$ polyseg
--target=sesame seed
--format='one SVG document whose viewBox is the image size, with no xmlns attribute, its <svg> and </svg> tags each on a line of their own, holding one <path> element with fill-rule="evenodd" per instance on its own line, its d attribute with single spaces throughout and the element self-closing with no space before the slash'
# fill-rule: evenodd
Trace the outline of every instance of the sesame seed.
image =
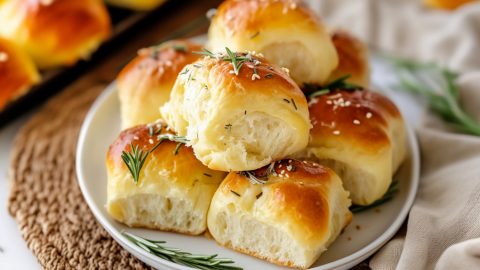
<svg viewBox="0 0 480 270">
<path fill-rule="evenodd" d="M 154 144 L 153 138 L 152 140 L 151 138 L 147 141 L 151 144 Z"/>
<path fill-rule="evenodd" d="M 334 130 L 332 133 L 335 135 L 340 135 L 340 131 L 338 130 Z"/>
<path fill-rule="evenodd" d="M 288 68 L 283 67 L 281 68 L 283 72 L 284 71 L 287 75 L 290 75 L 290 72 Z"/>
<path fill-rule="evenodd" d="M 135 139 L 133 140 L 139 140 L 139 137 L 137 136 L 132 137 Z"/>
<path fill-rule="evenodd" d="M 281 173 L 283 176 L 285 174 L 285 170 L 281 170 L 280 174 Z"/>
<path fill-rule="evenodd" d="M 331 100 L 327 100 L 326 103 L 327 104 L 331 105 L 332 104 L 333 104 Z"/>
<path fill-rule="evenodd" d="M 260 79 L 261 77 L 257 74 L 253 74 L 251 79 L 254 81 L 256 79 Z"/>
<path fill-rule="evenodd" d="M 288 162 L 288 163 L 292 163 L 292 162 L 291 158 Z"/>
<path fill-rule="evenodd" d="M 366 118 L 369 119 L 372 117 L 372 113 L 371 112 L 367 112 L 366 114 Z"/>
<path fill-rule="evenodd" d="M 281 164 L 277 167 L 280 168 L 282 167 L 282 164 Z"/>
<path fill-rule="evenodd" d="M 6 62 L 8 59 L 9 58 L 7 53 L 5 52 L 0 52 L 0 62 Z"/>
<path fill-rule="evenodd" d="M 168 60 L 165 62 L 166 67 L 167 66 L 172 66 L 173 65 L 172 61 Z"/>
<path fill-rule="evenodd" d="M 290 8 L 292 9 L 296 9 L 297 8 L 297 4 L 294 2 L 290 4 Z"/>
<path fill-rule="evenodd" d="M 360 121 L 356 119 L 354 121 L 353 119 L 353 124 L 358 125 L 360 125 Z"/>
<path fill-rule="evenodd" d="M 235 74 L 235 71 L 233 70 L 231 70 L 230 69 L 229 74 Z"/>
</svg>

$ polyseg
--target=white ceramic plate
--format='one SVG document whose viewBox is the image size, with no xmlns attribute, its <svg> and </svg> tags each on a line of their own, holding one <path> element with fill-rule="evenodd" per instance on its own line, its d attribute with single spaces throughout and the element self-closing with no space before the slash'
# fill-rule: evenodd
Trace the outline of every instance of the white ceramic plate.
<svg viewBox="0 0 480 270">
<path fill-rule="evenodd" d="M 201 236 L 193 237 L 173 233 L 142 229 L 132 229 L 117 222 L 110 218 L 105 209 L 107 180 L 105 165 L 105 158 L 108 147 L 120 132 L 120 118 L 119 103 L 116 90 L 113 83 L 95 102 L 87 116 L 80 133 L 77 154 L 77 172 L 79 183 L 85 199 L 95 216 L 101 224 L 119 244 L 141 260 L 157 269 L 193 269 L 155 257 L 129 242 L 120 232 L 125 231 L 151 239 L 167 241 L 168 246 L 182 249 L 197 254 L 218 254 L 222 257 L 234 259 L 235 265 L 248 269 L 260 269 L 265 270 L 282 268 L 255 258 L 221 247 L 213 241 Z M 374 253 L 392 237 L 400 227 L 404 221 L 414 200 L 419 180 L 419 156 L 417 143 L 412 129 L 407 125 L 409 156 L 395 176 L 399 181 L 399 191 L 393 200 L 377 208 L 354 215 L 352 222 L 332 245 L 311 268 L 316 270 L 337 269 L 348 269 L 359 263 Z M 409 108 L 409 104 L 392 94 L 394 100 L 407 117 L 407 124 L 413 115 L 407 115 L 416 108 Z M 383 71 L 377 62 L 373 61 L 373 76 L 375 84 L 380 85 L 385 78 L 377 73 Z"/>
</svg>

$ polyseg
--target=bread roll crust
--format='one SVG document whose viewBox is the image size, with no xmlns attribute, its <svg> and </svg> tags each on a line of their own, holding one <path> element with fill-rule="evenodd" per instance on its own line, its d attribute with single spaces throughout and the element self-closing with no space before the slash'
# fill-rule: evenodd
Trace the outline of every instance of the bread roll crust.
<svg viewBox="0 0 480 270">
<path fill-rule="evenodd" d="M 350 191 L 353 204 L 367 205 L 382 197 L 387 190 L 392 180 L 393 175 L 405 158 L 406 154 L 406 140 L 403 119 L 398 109 L 389 99 L 378 93 L 366 90 L 349 91 L 343 90 L 337 90 L 325 95 L 318 96 L 309 101 L 309 111 L 312 124 L 311 137 L 308 147 L 295 157 L 308 158 L 334 169 L 340 176 L 344 182 L 345 188 Z"/>
<path fill-rule="evenodd" d="M 186 66 L 177 79 L 172 92 L 170 101 L 161 108 L 161 113 L 167 123 L 181 135 L 189 139 L 197 157 L 209 168 L 224 171 L 240 171 L 256 169 L 305 147 L 308 142 L 308 131 L 310 126 L 306 99 L 299 87 L 283 70 L 268 63 L 264 58 L 257 56 L 250 56 L 253 60 L 243 63 L 237 76 L 230 62 L 215 58 L 206 57 L 193 64 Z M 238 54 L 239 58 L 246 54 Z"/>
<path fill-rule="evenodd" d="M 316 83 L 321 84 L 326 82 L 330 74 L 338 63 L 338 58 L 329 34 L 316 14 L 299 1 L 275 0 L 256 0 L 252 1 L 246 0 L 227 0 L 219 6 L 210 26 L 208 47 L 214 51 L 220 51 L 226 46 L 235 51 L 254 51 L 262 53 L 274 64 L 290 69 L 292 78 L 299 84 L 308 83 Z"/>
<path fill-rule="evenodd" d="M 12 43 L 0 37 L 0 83 L 1 87 L 0 96 L 0 110 L 6 106 L 10 102 L 22 95 L 29 90 L 29 88 L 40 80 L 40 76 L 32 61 L 27 54 L 25 54 L 22 50 Z"/>
<path fill-rule="evenodd" d="M 268 177 L 266 184 L 253 184 L 242 174 L 231 172 L 225 179 L 215 194 L 209 211 L 208 220 L 209 231 L 213 238 L 222 245 L 256 257 L 261 258 L 280 265 L 301 268 L 308 268 L 338 235 L 343 228 L 351 221 L 352 216 L 348 209 L 350 202 L 347 191 L 343 190 L 341 181 L 332 170 L 312 162 L 292 160 L 283 160 L 275 163 L 272 167 L 265 167 L 251 173 L 257 176 L 265 175 L 265 171 L 272 170 Z M 243 233 L 245 238 L 251 239 L 256 236 L 254 231 L 242 231 L 251 229 L 236 223 L 243 218 L 248 219 L 248 224 L 255 223 L 258 228 L 266 226 L 267 230 L 279 232 L 285 239 L 289 239 L 289 246 L 275 247 L 275 239 L 269 239 L 265 236 L 254 244 L 241 242 L 239 235 Z M 283 247 L 287 250 L 278 253 Z"/>
<path fill-rule="evenodd" d="M 158 141 L 157 135 L 150 136 L 150 129 L 148 125 L 141 125 L 123 131 L 108 150 L 106 162 L 108 177 L 107 200 L 107 210 L 114 219 L 133 227 L 143 227 L 183 233 L 197 235 L 205 231 L 206 227 L 206 217 L 211 198 L 219 184 L 223 180 L 225 173 L 211 170 L 202 165 L 195 157 L 191 148 L 186 146 L 181 147 L 175 154 L 177 143 L 167 140 L 163 141 L 154 151 L 149 154 L 140 173 L 139 182 L 135 183 L 129 170 L 122 158 L 122 151 L 131 152 L 131 146 L 137 147 L 145 152 L 151 150 Z M 160 132 L 154 131 L 159 134 L 171 134 L 163 123 Z M 146 208 L 139 204 L 143 201 L 153 206 Z M 151 202 L 167 202 L 163 205 L 156 205 Z M 153 125 L 154 129 L 159 127 Z"/>
<path fill-rule="evenodd" d="M 16 43 L 30 54 L 39 68 L 48 68 L 63 65 L 71 65 L 80 59 L 85 59 L 107 38 L 110 33 L 110 22 L 109 15 L 103 2 L 98 0 L 71 1 L 65 0 L 54 0 L 50 1 L 40 0 L 18 0 L 16 1 L 3 1 L 0 5 L 0 34 Z"/>
<path fill-rule="evenodd" d="M 202 46 L 186 40 L 173 40 L 157 46 L 141 49 L 136 57 L 125 66 L 116 78 L 116 84 L 121 104 L 122 122 L 122 127 L 125 128 L 141 124 L 151 123 L 161 118 L 159 111 L 160 106 L 167 102 L 170 96 L 170 93 L 178 74 L 184 66 L 197 60 L 200 56 L 192 52 L 201 51 Z"/>
<path fill-rule="evenodd" d="M 125 8 L 134 9 L 132 10 L 146 11 L 154 9 L 159 6 L 165 2 L 165 0 L 106 0 L 107 3 L 116 6 Z"/>
<path fill-rule="evenodd" d="M 370 71 L 369 62 L 368 47 L 360 40 L 346 31 L 340 30 L 335 30 L 332 34 L 332 40 L 339 58 L 339 63 L 337 67 L 330 76 L 330 80 L 332 81 L 346 75 L 350 75 L 347 82 L 359 85 L 363 87 L 369 87 L 370 79 Z"/>
</svg>

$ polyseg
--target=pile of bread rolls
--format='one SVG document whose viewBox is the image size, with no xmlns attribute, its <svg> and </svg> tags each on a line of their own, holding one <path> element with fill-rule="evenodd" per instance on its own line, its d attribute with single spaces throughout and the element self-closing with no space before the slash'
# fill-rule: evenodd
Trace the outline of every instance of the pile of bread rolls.
<svg viewBox="0 0 480 270">
<path fill-rule="evenodd" d="M 206 232 L 221 245 L 281 265 L 305 269 L 311 266 L 352 220 L 351 204 L 368 205 L 381 198 L 388 189 L 394 173 L 405 158 L 405 134 L 403 120 L 396 106 L 386 97 L 366 89 L 370 83 L 367 46 L 344 31 L 329 31 L 315 14 L 299 1 L 279 0 L 227 0 L 219 6 L 211 22 L 206 47 L 184 40 L 171 41 L 157 46 L 140 50 L 138 56 L 123 69 L 116 81 L 121 106 L 122 132 L 108 150 L 106 166 L 108 173 L 107 210 L 114 219 L 127 225 L 197 235 Z M 345 89 L 336 87 L 320 94 L 306 93 L 307 89 L 321 89 L 344 75 L 351 75 L 346 81 L 358 87 Z"/>
<path fill-rule="evenodd" d="M 2 88 L 0 92 L 0 110 L 4 108 L 8 103 L 18 98 L 26 92 L 34 85 L 40 82 L 41 76 L 39 71 L 72 65 L 81 59 L 86 59 L 109 37 L 111 30 L 110 16 L 103 0 L 84 0 L 80 1 L 70 0 L 0 0 L 0 84 Z M 107 0 L 108 4 L 138 10 L 150 10 L 162 4 L 165 0 Z"/>
</svg>

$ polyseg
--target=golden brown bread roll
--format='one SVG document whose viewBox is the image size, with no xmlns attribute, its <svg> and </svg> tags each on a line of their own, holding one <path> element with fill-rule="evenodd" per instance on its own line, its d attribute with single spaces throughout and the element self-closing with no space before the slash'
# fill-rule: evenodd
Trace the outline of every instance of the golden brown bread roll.
<svg viewBox="0 0 480 270">
<path fill-rule="evenodd" d="M 108 4 L 116 6 L 130 9 L 143 11 L 150 10 L 151 10 L 159 6 L 165 2 L 165 0 L 105 0 Z"/>
<path fill-rule="evenodd" d="M 292 77 L 300 86 L 304 83 L 324 84 L 338 64 L 338 57 L 328 32 L 316 14 L 300 1 L 282 0 L 227 0 L 220 5 L 212 21 L 208 34 L 209 39 L 208 46 L 212 51 L 220 51 L 226 46 L 233 50 L 240 51 L 254 51 L 262 53 L 273 63 L 289 69 Z"/>
<path fill-rule="evenodd" d="M 370 72 L 368 50 L 367 46 L 363 42 L 347 32 L 341 30 L 337 30 L 332 33 L 332 40 L 336 49 L 339 58 L 339 62 L 338 66 L 330 76 L 330 82 L 343 76 L 350 75 L 350 77 L 345 81 L 365 87 L 369 87 L 370 77 Z"/>
<path fill-rule="evenodd" d="M 226 171 L 242 171 L 256 169 L 285 156 L 301 150 L 307 145 L 310 126 L 306 99 L 302 92 L 292 79 L 281 69 L 271 65 L 263 57 L 237 53 L 233 58 L 225 53 L 207 57 L 185 67 L 178 77 L 172 91 L 170 100 L 161 109 L 162 115 L 167 123 L 181 136 L 186 136 L 200 161 L 211 169 Z M 236 75 L 232 59 L 241 67 Z"/>
<path fill-rule="evenodd" d="M 113 218 L 129 226 L 150 228 L 196 235 L 205 231 L 207 212 L 213 194 L 224 177 L 225 173 L 211 170 L 201 164 L 195 157 L 191 148 L 184 146 L 177 150 L 177 143 L 169 140 L 164 141 L 148 155 L 139 174 L 138 183 L 135 183 L 131 173 L 123 160 L 122 151 L 128 153 L 137 148 L 145 153 L 152 150 L 159 140 L 158 135 L 168 134 L 166 126 L 158 122 L 154 124 L 137 126 L 123 131 L 110 147 L 107 156 L 106 164 L 108 176 L 107 199 L 107 211 Z"/>
<path fill-rule="evenodd" d="M 370 91 L 345 91 L 340 90 L 313 98 L 309 103 L 309 111 L 312 124 L 311 137 L 308 147 L 295 157 L 308 158 L 333 169 L 341 178 L 346 189 L 350 192 L 351 198 L 354 204 L 367 205 L 382 197 L 387 190 L 392 180 L 392 176 L 406 157 L 406 139 L 404 123 L 401 115 L 397 108 L 389 99 L 378 93 Z"/>
<path fill-rule="evenodd" d="M 220 244 L 238 251 L 281 265 L 306 269 L 312 265 L 318 258 L 337 237 L 341 231 L 350 221 L 352 217 L 349 207 L 351 203 L 348 197 L 348 192 L 343 189 L 341 180 L 332 170 L 312 162 L 292 160 L 282 160 L 271 165 L 249 173 L 256 177 L 264 176 L 265 184 L 256 184 L 243 174 L 232 172 L 226 177 L 216 192 L 212 200 L 208 215 L 208 229 L 213 238 Z"/>
<path fill-rule="evenodd" d="M 87 58 L 108 36 L 110 32 L 110 19 L 104 3 L 99 0 L 72 1 L 68 0 L 17 0 L 0 2 L 0 34 L 15 43 L 28 52 L 40 69 L 73 64 L 78 60 Z"/>
<path fill-rule="evenodd" d="M 121 104 L 122 127 L 125 128 L 141 124 L 153 122 L 160 118 L 159 108 L 169 99 L 171 90 L 178 74 L 184 66 L 193 62 L 199 58 L 199 54 L 193 54 L 194 51 L 201 51 L 201 46 L 197 44 L 187 41 L 176 40 L 165 43 L 161 45 L 143 49 L 138 52 L 138 56 L 131 61 L 120 73 L 116 79 L 116 83 Z"/>
<path fill-rule="evenodd" d="M 29 88 L 40 80 L 40 76 L 33 62 L 28 55 L 15 45 L 7 40 L 0 38 L 0 110 L 4 108 L 9 103 L 25 93 Z"/>
</svg>

